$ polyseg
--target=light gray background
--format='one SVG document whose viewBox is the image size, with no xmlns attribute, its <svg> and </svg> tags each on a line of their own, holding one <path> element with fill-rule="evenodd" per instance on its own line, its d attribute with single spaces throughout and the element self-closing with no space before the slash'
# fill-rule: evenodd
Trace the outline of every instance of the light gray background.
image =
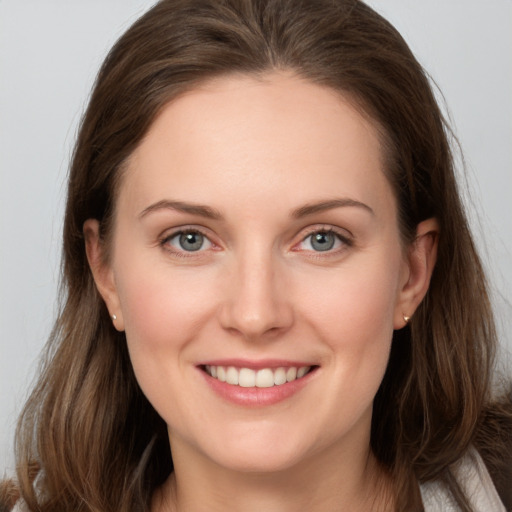
<svg viewBox="0 0 512 512">
<path fill-rule="evenodd" d="M 54 316 L 59 268 L 60 238 L 66 171 L 78 123 L 96 72 L 105 54 L 117 38 L 155 0 L 0 0 L 0 474 L 13 468 L 12 439 L 16 417 L 37 369 L 38 355 L 49 333 Z M 492 278 L 496 308 L 505 349 L 512 351 L 512 227 L 512 0 L 431 0 L 424 2 L 405 0 L 371 0 L 370 4 L 395 24 L 444 93 L 454 128 L 461 141 L 467 163 L 471 215 L 479 246 Z"/>
</svg>

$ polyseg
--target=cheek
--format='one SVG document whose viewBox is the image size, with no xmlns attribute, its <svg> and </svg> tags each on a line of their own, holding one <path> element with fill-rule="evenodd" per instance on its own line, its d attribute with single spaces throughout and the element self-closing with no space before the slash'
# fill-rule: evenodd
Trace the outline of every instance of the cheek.
<svg viewBox="0 0 512 512">
<path fill-rule="evenodd" d="M 154 265 L 150 262 L 134 258 L 119 265 L 120 271 L 116 282 L 124 317 L 127 335 L 132 334 L 149 345 L 167 344 L 178 339 L 187 339 L 189 331 L 193 331 L 200 318 L 207 314 L 212 301 L 212 283 L 208 276 L 195 272 L 173 272 L 169 265 Z"/>
<path fill-rule="evenodd" d="M 150 402 L 167 423 L 178 427 L 183 423 L 182 414 L 176 414 L 176 410 L 182 412 L 191 406 L 187 403 L 183 403 L 183 397 L 187 395 L 191 404 L 190 393 L 183 385 L 191 371 L 189 346 L 193 347 L 195 338 L 211 317 L 211 289 L 208 280 L 203 280 L 203 286 L 199 286 L 198 277 L 170 271 L 166 265 L 154 266 L 131 259 L 118 266 L 118 289 L 124 321 L 127 344 L 131 362 L 139 385 Z M 170 402 L 174 406 L 169 408 Z"/>
<path fill-rule="evenodd" d="M 395 277 L 388 269 L 388 273 L 380 272 L 373 274 L 365 270 L 359 273 L 355 271 L 346 281 L 343 294 L 338 298 L 340 306 L 346 313 L 348 319 L 347 328 L 355 335 L 359 333 L 367 338 L 365 341 L 370 344 L 377 342 L 381 334 L 387 337 L 391 335 L 393 328 L 394 309 L 397 296 L 396 281 Z"/>
<path fill-rule="evenodd" d="M 324 410 L 335 411 L 333 419 L 333 430 L 340 431 L 362 419 L 371 408 L 375 396 L 381 383 L 388 363 L 393 331 L 394 308 L 397 295 L 397 286 L 398 274 L 393 265 L 373 265 L 368 264 L 357 268 L 346 268 L 326 286 L 331 293 L 317 294 L 314 298 L 316 315 L 308 317 L 313 328 L 324 344 L 329 347 L 328 366 L 332 368 L 332 392 L 322 397 Z"/>
<path fill-rule="evenodd" d="M 329 348 L 330 357 L 334 363 L 337 382 L 343 383 L 338 399 L 349 400 L 353 397 L 367 402 L 372 400 L 382 380 L 388 361 L 393 331 L 394 312 L 399 290 L 400 254 L 395 258 L 382 258 L 359 260 L 357 265 L 348 265 L 331 274 L 322 285 L 315 287 L 303 309 L 303 316 L 308 320 L 309 326 Z"/>
<path fill-rule="evenodd" d="M 353 265 L 347 265 L 342 268 L 333 270 L 320 279 L 316 278 L 308 287 L 309 291 L 302 295 L 308 299 L 303 314 L 307 317 L 318 317 L 320 325 L 325 325 L 325 333 L 345 333 L 344 339 L 335 336 L 336 344 L 350 343 L 350 340 L 359 339 L 363 344 L 376 342 L 383 334 L 386 339 L 391 335 L 393 328 L 393 316 L 399 293 L 399 257 L 392 259 L 367 258 Z"/>
<path fill-rule="evenodd" d="M 208 323 L 213 310 L 211 286 L 211 281 L 203 276 L 200 283 L 198 273 L 174 272 L 167 264 L 152 264 L 150 259 L 133 256 L 118 262 L 116 281 L 124 322 L 126 337 L 132 365 L 140 385 L 151 401 L 160 393 L 161 383 L 171 380 L 176 382 L 167 391 L 179 386 L 178 373 L 186 366 L 187 348 L 204 325 Z"/>
</svg>

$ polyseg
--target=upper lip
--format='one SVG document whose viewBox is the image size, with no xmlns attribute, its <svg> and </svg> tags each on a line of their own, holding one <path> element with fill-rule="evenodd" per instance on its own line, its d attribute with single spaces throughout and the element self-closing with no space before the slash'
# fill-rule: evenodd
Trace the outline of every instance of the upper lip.
<svg viewBox="0 0 512 512">
<path fill-rule="evenodd" d="M 228 359 L 215 359 L 203 361 L 197 365 L 200 366 L 219 366 L 241 368 L 247 368 L 257 370 L 266 368 L 295 367 L 317 366 L 316 364 L 310 361 L 302 361 L 283 359 L 275 359 L 253 360 L 234 358 Z"/>
</svg>

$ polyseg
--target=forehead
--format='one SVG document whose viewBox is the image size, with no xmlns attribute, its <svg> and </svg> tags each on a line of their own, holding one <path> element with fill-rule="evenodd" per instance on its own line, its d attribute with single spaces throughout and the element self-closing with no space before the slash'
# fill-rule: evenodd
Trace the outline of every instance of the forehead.
<svg viewBox="0 0 512 512">
<path fill-rule="evenodd" d="M 179 199 L 190 199 L 207 204 L 214 203 L 217 208 L 240 202 L 274 201 L 280 196 L 280 203 L 306 203 L 315 196 L 348 195 L 356 199 L 376 203 L 388 201 L 391 191 L 383 172 L 383 160 L 379 133 L 375 126 L 349 99 L 330 89 L 287 74 L 274 73 L 263 77 L 229 76 L 210 81 L 178 97 L 165 106 L 130 159 L 121 189 L 120 199 L 141 209 L 166 195 Z"/>
</svg>

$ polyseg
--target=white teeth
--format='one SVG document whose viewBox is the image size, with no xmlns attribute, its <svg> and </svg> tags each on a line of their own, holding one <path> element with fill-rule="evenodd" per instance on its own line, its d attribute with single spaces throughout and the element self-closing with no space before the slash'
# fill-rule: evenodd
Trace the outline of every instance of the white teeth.
<svg viewBox="0 0 512 512">
<path fill-rule="evenodd" d="M 265 388 L 274 386 L 274 377 L 272 369 L 262 369 L 257 372 L 256 377 L 256 387 Z"/>
<path fill-rule="evenodd" d="M 274 385 L 281 385 L 285 383 L 286 383 L 286 372 L 284 368 L 279 368 L 275 370 L 274 375 Z"/>
<path fill-rule="evenodd" d="M 297 378 L 301 378 L 306 374 L 309 369 L 309 367 L 300 367 L 297 372 Z"/>
<path fill-rule="evenodd" d="M 242 368 L 239 372 L 239 385 L 242 387 L 255 387 L 256 379 L 256 373 L 254 370 L 246 368 Z"/>
<path fill-rule="evenodd" d="M 239 375 L 237 370 L 233 367 L 228 367 L 226 371 L 226 382 L 229 384 L 234 385 L 238 385 L 239 383 Z"/>
<path fill-rule="evenodd" d="M 217 368 L 217 379 L 222 382 L 225 382 L 226 380 L 226 372 L 224 367 L 220 366 L 218 367 Z"/>
<path fill-rule="evenodd" d="M 206 365 L 205 370 L 210 376 L 231 385 L 237 385 L 248 388 L 251 387 L 265 388 L 282 385 L 303 377 L 310 371 L 311 366 L 295 367 L 287 367 L 289 368 L 280 367 L 275 369 L 265 368 L 256 371 L 249 368 L 237 368 L 232 366 L 226 367 L 220 366 Z"/>
<path fill-rule="evenodd" d="M 287 382 L 290 382 L 296 379 L 297 375 L 297 368 L 293 367 L 291 367 L 287 369 L 286 374 L 286 378 Z"/>
</svg>

